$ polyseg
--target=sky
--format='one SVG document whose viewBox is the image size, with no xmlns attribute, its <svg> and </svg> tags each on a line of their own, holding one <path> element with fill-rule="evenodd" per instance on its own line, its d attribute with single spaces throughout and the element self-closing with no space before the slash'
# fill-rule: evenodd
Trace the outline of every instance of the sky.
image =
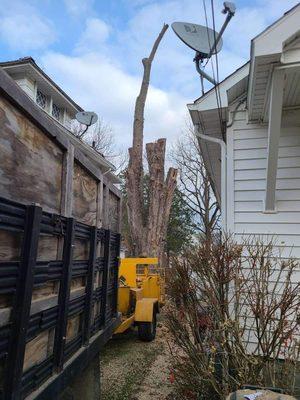
<svg viewBox="0 0 300 400">
<path fill-rule="evenodd" d="M 149 54 L 153 43 L 164 23 L 170 24 L 175 21 L 181 21 L 205 24 L 203 2 L 206 3 L 209 21 L 211 28 L 211 0 L 22 0 L 0 0 L 0 35 L 1 61 L 11 60 L 31 55 L 41 68 L 69 94 L 84 110 L 95 111 L 108 124 L 112 127 L 118 148 L 125 148 L 130 146 L 132 138 L 132 127 L 135 99 L 139 91 L 142 73 L 141 59 Z M 145 115 L 145 142 L 166 137 L 169 144 L 174 142 L 182 133 L 187 116 L 186 104 L 195 100 L 200 94 L 200 82 L 193 63 L 194 52 L 183 44 L 175 35 L 170 26 L 166 33 L 153 63 L 151 81 Z M 223 47 L 219 55 L 220 79 L 224 78 L 248 60 L 250 52 L 250 40 L 299 2 L 295 0 L 236 0 L 237 12 L 224 34 Z M 220 28 L 226 16 L 221 13 L 223 1 L 213 0 L 216 22 L 216 29 Z M 206 71 L 210 73 L 210 65 Z"/>
</svg>

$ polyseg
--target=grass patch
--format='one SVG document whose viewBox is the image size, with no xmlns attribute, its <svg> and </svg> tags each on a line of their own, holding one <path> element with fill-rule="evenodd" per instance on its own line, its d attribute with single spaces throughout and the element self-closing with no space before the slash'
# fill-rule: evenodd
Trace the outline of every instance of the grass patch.
<svg viewBox="0 0 300 400">
<path fill-rule="evenodd" d="M 105 348 L 101 358 L 102 392 L 102 400 L 129 400 L 134 398 L 134 395 L 137 391 L 139 386 L 150 369 L 152 364 L 161 350 L 161 346 L 156 344 L 155 342 L 147 343 L 139 341 L 133 331 L 129 333 L 112 340 L 108 344 Z"/>
</svg>

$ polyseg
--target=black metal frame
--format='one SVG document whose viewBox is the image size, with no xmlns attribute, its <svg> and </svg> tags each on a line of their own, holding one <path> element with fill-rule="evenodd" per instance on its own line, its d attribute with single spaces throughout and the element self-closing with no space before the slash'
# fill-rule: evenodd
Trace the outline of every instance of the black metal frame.
<svg viewBox="0 0 300 400">
<path fill-rule="evenodd" d="M 24 399 L 30 393 L 36 391 L 38 399 L 46 399 L 51 394 L 58 393 L 74 375 L 74 365 L 78 372 L 85 367 L 90 359 L 108 339 L 118 323 L 117 304 L 118 264 L 120 245 L 120 234 L 80 223 L 74 219 L 42 211 L 41 207 L 34 205 L 27 206 L 0 197 L 0 230 L 19 232 L 23 234 L 21 256 L 19 261 L 0 261 L 0 295 L 7 294 L 13 297 L 11 320 L 5 325 L 0 327 L 0 361 L 6 363 L 2 393 L 0 390 L 0 399 Z M 47 359 L 23 372 L 23 365 L 26 344 L 43 331 L 55 328 L 55 335 L 53 352 Z M 60 281 L 58 304 L 31 315 L 31 301 L 33 289 L 43 285 L 49 281 Z M 37 261 L 37 256 L 39 237 L 44 234 L 63 238 L 63 256 L 61 260 Z M 82 314 L 82 327 L 78 336 L 66 343 L 67 318 Z M 74 239 L 83 239 L 89 241 L 89 260 L 73 261 Z M 81 276 L 86 278 L 85 294 L 70 299 L 70 283 L 72 278 Z M 97 272 L 102 273 L 102 285 L 94 289 L 94 280 Z M 100 313 L 93 318 L 93 307 L 96 302 L 100 302 Z M 104 246 L 104 256 L 97 257 L 97 245 Z"/>
</svg>

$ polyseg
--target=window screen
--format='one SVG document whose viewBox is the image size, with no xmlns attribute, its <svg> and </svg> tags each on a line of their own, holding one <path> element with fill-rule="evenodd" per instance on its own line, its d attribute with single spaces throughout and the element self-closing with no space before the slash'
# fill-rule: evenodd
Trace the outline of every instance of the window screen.
<svg viewBox="0 0 300 400">
<path fill-rule="evenodd" d="M 46 95 L 45 95 L 39 90 L 37 90 L 36 101 L 36 102 L 41 108 L 45 109 L 46 107 L 46 102 L 47 100 Z"/>
</svg>

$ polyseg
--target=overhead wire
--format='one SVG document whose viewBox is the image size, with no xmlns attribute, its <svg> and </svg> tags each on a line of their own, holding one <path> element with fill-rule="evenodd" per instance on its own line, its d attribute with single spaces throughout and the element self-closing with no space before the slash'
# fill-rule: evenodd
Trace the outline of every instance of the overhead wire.
<svg viewBox="0 0 300 400">
<path fill-rule="evenodd" d="M 211 62 L 213 78 L 218 83 L 214 87 L 216 98 L 218 114 L 219 124 L 220 122 L 220 128 L 223 140 L 225 141 L 225 137 L 224 126 L 222 116 L 222 104 L 220 92 L 219 87 L 219 68 L 218 61 L 217 52 L 215 52 L 216 62 L 216 74 L 215 71 L 214 63 L 213 59 L 213 55 L 212 55 L 210 60 Z M 203 4 L 207 34 L 210 51 L 212 50 L 213 46 L 210 41 L 209 29 L 208 24 L 208 20 L 206 2 L 205 0 L 202 0 Z M 211 0 L 211 6 L 212 16 L 214 35 L 214 42 L 216 42 L 215 20 L 214 11 L 214 7 L 213 0 Z M 206 66 L 209 61 L 209 58 L 205 63 L 204 67 Z"/>
<path fill-rule="evenodd" d="M 225 125 L 224 127 L 222 115 L 223 114 L 222 107 L 222 101 L 220 92 L 219 81 L 219 67 L 218 52 L 216 51 L 215 50 L 216 68 L 217 80 L 218 84 L 215 87 L 217 95 L 219 100 L 218 104 L 219 110 L 218 110 L 220 117 L 220 126 L 222 135 L 224 142 L 226 142 Z M 211 0 L 211 5 L 212 19 L 213 25 L 214 39 L 215 44 L 216 42 L 216 31 L 214 4 L 214 0 Z"/>
</svg>

